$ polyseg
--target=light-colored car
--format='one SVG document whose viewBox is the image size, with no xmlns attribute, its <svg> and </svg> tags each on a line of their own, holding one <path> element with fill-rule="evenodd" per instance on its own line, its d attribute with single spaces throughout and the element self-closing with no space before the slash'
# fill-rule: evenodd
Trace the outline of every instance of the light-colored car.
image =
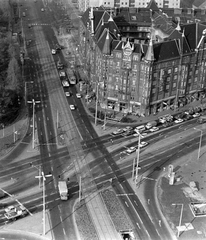
<svg viewBox="0 0 206 240">
<path fill-rule="evenodd" d="M 54 49 L 52 49 L 51 52 L 54 56 L 56 54 L 56 50 Z"/>
<path fill-rule="evenodd" d="M 59 74 L 60 77 L 66 77 L 66 73 L 64 71 L 60 71 Z"/>
<path fill-rule="evenodd" d="M 63 87 L 69 87 L 70 86 L 68 82 L 69 81 L 63 80 L 62 83 Z"/>
<path fill-rule="evenodd" d="M 77 98 L 81 98 L 82 97 L 80 93 L 77 93 L 76 96 Z"/>
<path fill-rule="evenodd" d="M 183 119 L 180 118 L 174 121 L 175 123 L 179 123 L 183 122 Z"/>
<path fill-rule="evenodd" d="M 117 135 L 123 133 L 124 131 L 124 130 L 120 128 L 112 132 L 112 135 Z"/>
<path fill-rule="evenodd" d="M 73 110 L 75 110 L 75 106 L 74 105 L 70 105 L 70 109 Z"/>
<path fill-rule="evenodd" d="M 152 128 L 148 130 L 151 132 L 155 132 L 159 130 L 159 128 L 157 127 L 152 127 Z"/>
<path fill-rule="evenodd" d="M 70 92 L 65 92 L 65 94 L 67 97 L 71 96 Z"/>
<path fill-rule="evenodd" d="M 147 146 L 148 144 L 149 143 L 143 141 L 141 142 L 140 143 L 140 148 Z"/>
<path fill-rule="evenodd" d="M 125 152 L 128 154 L 130 154 L 136 151 L 136 147 L 129 147 Z"/>
<path fill-rule="evenodd" d="M 6 213 L 10 212 L 15 211 L 16 208 L 12 205 L 10 207 L 9 205 L 6 209 L 5 207 L 5 212 L 8 212 Z"/>
<path fill-rule="evenodd" d="M 196 113 L 192 115 L 194 118 L 199 117 L 201 115 L 198 113 Z"/>
</svg>

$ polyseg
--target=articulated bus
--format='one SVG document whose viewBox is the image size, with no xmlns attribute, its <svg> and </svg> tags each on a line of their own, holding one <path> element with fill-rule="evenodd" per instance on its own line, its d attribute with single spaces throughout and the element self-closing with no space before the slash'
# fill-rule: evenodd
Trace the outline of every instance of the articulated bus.
<svg viewBox="0 0 206 240">
<path fill-rule="evenodd" d="M 69 81 L 69 82 L 71 85 L 75 85 L 77 82 L 75 74 L 73 70 L 71 69 L 67 69 L 67 74 Z"/>
</svg>

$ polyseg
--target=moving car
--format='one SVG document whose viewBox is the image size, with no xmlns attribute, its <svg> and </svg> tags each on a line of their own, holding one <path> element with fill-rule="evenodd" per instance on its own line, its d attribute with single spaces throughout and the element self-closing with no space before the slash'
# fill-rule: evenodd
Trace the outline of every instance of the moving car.
<svg viewBox="0 0 206 240">
<path fill-rule="evenodd" d="M 79 93 L 77 93 L 76 96 L 77 98 L 81 98 L 81 94 Z"/>
<path fill-rule="evenodd" d="M 130 154 L 136 151 L 136 147 L 129 147 L 125 152 L 129 155 Z"/>
<path fill-rule="evenodd" d="M 147 146 L 149 144 L 146 142 L 142 141 L 140 144 L 140 148 Z"/>
<path fill-rule="evenodd" d="M 112 132 L 112 135 L 116 135 L 120 134 L 124 132 L 124 130 L 119 128 L 120 129 L 115 130 L 117 131 Z"/>
<path fill-rule="evenodd" d="M 159 130 L 159 128 L 157 127 L 153 127 L 148 130 L 151 132 L 155 132 Z"/>
<path fill-rule="evenodd" d="M 54 49 L 52 49 L 51 52 L 54 56 L 56 54 L 56 50 Z"/>
<path fill-rule="evenodd" d="M 175 123 L 179 123 L 183 122 L 183 119 L 180 118 L 174 121 Z"/>
<path fill-rule="evenodd" d="M 70 92 L 65 92 L 65 94 L 67 97 L 71 96 Z"/>
<path fill-rule="evenodd" d="M 192 115 L 194 119 L 195 118 L 200 116 L 200 114 L 198 113 L 196 113 Z"/>
<path fill-rule="evenodd" d="M 75 110 L 75 106 L 74 105 L 70 105 L 70 109 L 73 110 Z"/>
</svg>

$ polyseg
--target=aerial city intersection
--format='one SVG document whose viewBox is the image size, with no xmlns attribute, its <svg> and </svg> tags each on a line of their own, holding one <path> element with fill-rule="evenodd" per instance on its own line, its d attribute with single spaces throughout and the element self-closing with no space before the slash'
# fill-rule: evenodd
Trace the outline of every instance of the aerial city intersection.
<svg viewBox="0 0 206 240">
<path fill-rule="evenodd" d="M 82 2 L 53 0 L 4 0 L 0 3 L 2 19 L 2 57 L 0 61 L 2 70 L 1 83 L 1 93 L 0 166 L 1 175 L 0 187 L 0 205 L 0 239 L 48 239 L 63 240 L 71 239 L 114 240 L 129 239 L 134 240 L 205 239 L 206 212 L 205 165 L 205 125 L 206 121 L 205 80 L 205 41 L 206 27 L 201 9 L 196 9 L 196 15 L 202 17 L 198 22 L 190 14 L 190 24 L 179 16 L 189 10 L 173 11 L 174 16 L 170 18 L 168 9 L 162 9 L 152 0 L 143 8 L 112 8 L 87 6 L 82 10 Z M 9 14 L 3 15 L 6 10 Z"/>
</svg>

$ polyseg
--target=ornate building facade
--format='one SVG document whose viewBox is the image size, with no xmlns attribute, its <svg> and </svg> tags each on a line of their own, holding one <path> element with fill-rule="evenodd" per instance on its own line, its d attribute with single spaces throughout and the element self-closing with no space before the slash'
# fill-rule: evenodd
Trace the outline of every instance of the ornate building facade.
<svg viewBox="0 0 206 240">
<path fill-rule="evenodd" d="M 91 8 L 86 11 L 82 17 L 82 21 L 79 28 L 79 50 L 84 60 L 84 68 L 89 70 L 90 84 L 98 99 L 99 104 L 106 109 L 112 109 L 119 112 L 147 115 L 161 111 L 169 108 L 173 109 L 204 97 L 206 86 L 205 82 L 206 72 L 206 48 L 205 35 L 206 23 L 194 22 L 180 25 L 174 23 L 169 25 L 169 32 L 167 23 L 171 22 L 171 18 L 167 19 L 164 13 L 160 12 L 157 13 L 157 9 L 149 9 L 151 17 L 147 26 L 145 38 L 140 38 L 128 35 L 122 34 L 121 28 L 118 27 L 111 13 L 102 8 L 95 9 Z M 165 23 L 165 32 L 163 25 L 158 29 L 161 16 Z M 158 21 L 154 21 L 158 13 Z"/>
</svg>

